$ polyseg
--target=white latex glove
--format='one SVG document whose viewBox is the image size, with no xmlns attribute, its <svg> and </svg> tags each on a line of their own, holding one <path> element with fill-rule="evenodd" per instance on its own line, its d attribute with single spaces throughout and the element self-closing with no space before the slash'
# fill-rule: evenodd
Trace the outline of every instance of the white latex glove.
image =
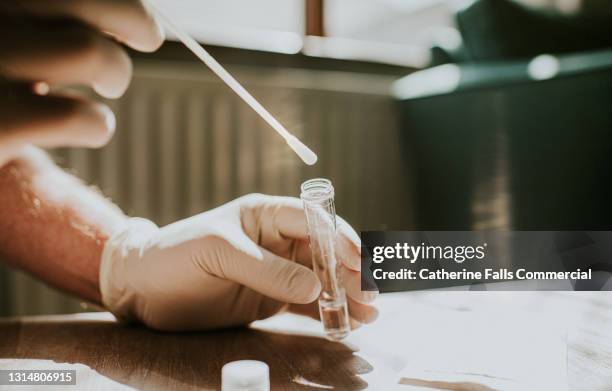
<svg viewBox="0 0 612 391">
<path fill-rule="evenodd" d="M 268 196 L 253 194 L 238 199 L 218 208 L 159 229 L 152 222 L 142 219 L 131 219 L 128 228 L 108 241 L 102 255 L 100 277 L 100 288 L 104 305 L 119 318 L 139 321 L 153 328 L 163 330 L 186 330 L 219 328 L 247 324 L 252 321 L 269 317 L 281 311 L 286 310 L 318 318 L 317 299 L 321 288 L 319 281 L 312 270 L 306 223 L 301 200 L 294 198 Z M 338 218 L 338 236 L 337 255 L 342 264 L 339 274 L 346 289 L 353 326 L 373 321 L 377 316 L 377 309 L 367 304 L 376 296 L 371 292 L 360 292 L 360 239 L 348 224 Z"/>
</svg>

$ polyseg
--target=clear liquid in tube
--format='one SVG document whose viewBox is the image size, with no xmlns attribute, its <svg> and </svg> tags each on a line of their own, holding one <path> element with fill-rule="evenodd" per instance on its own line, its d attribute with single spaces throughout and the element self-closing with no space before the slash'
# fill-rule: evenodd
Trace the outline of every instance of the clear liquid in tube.
<svg viewBox="0 0 612 391">
<path fill-rule="evenodd" d="M 323 325 L 326 337 L 332 340 L 337 341 L 341 340 L 350 334 L 350 327 L 348 311 L 345 294 L 343 290 L 342 293 L 335 300 L 331 298 L 326 298 L 324 294 L 319 299 L 319 306 L 321 321 Z"/>
</svg>

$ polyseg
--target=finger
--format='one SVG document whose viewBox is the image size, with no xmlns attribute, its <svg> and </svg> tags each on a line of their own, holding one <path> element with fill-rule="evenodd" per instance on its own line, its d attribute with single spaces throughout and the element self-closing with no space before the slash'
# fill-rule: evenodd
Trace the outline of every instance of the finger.
<svg viewBox="0 0 612 391">
<path fill-rule="evenodd" d="M 269 197 L 267 201 L 259 207 L 261 216 L 272 216 L 271 219 L 260 218 L 262 232 L 270 234 L 262 236 L 267 237 L 283 236 L 282 237 L 307 241 L 308 239 L 308 229 L 302 201 L 299 199 L 291 197 Z M 360 256 L 361 252 L 361 242 L 359 236 L 349 224 L 337 215 L 336 220 L 337 233 L 336 252 L 341 261 L 353 270 L 360 270 L 361 264 Z"/>
<path fill-rule="evenodd" d="M 336 251 L 343 264 L 352 270 L 359 271 L 361 270 L 361 241 L 359 236 L 356 232 L 345 220 L 338 216 L 337 219 L 337 226 L 338 238 Z"/>
<path fill-rule="evenodd" d="M 355 330 L 359 329 L 362 325 L 363 324 L 354 319 L 350 317 L 349 318 L 349 322 L 351 330 Z"/>
<path fill-rule="evenodd" d="M 350 269 L 344 266 L 338 267 L 338 277 L 341 284 L 345 289 L 347 296 L 360 303 L 368 304 L 374 301 L 378 295 L 378 292 L 374 291 L 362 291 L 361 286 L 361 273 Z"/>
<path fill-rule="evenodd" d="M 87 1 L 75 0 L 55 0 L 51 1 L 29 0 L 15 0 L 13 9 L 42 17 L 65 18 L 72 18 L 77 19 L 99 30 L 113 35 L 116 39 L 137 50 L 147 52 L 155 51 L 160 47 L 164 40 L 163 30 L 151 12 L 143 4 L 141 0 L 91 0 Z"/>
<path fill-rule="evenodd" d="M 361 288 L 361 276 L 360 272 L 351 269 L 342 264 L 337 269 L 337 277 L 341 286 L 345 288 L 346 294 L 357 302 L 366 303 L 372 303 L 378 296 L 378 291 L 363 291 Z M 296 243 L 294 255 L 295 255 L 295 261 L 305 266 L 309 266 L 312 265 L 311 254 L 308 242 L 300 241 Z"/>
<path fill-rule="evenodd" d="M 303 240 L 308 241 L 308 229 L 302 201 L 300 199 L 291 197 L 270 197 L 262 209 L 262 213 L 272 217 L 268 219 L 262 219 L 262 227 L 265 232 L 277 232 L 281 237 Z"/>
<path fill-rule="evenodd" d="M 378 297 L 378 291 L 363 291 L 361 288 L 361 273 L 350 269 L 344 265 L 340 265 L 337 270 L 337 277 L 341 286 L 345 289 L 347 297 L 352 298 L 355 302 L 366 304 L 371 303 Z M 306 242 L 299 242 L 295 252 L 295 260 L 303 265 L 308 266 L 312 264 L 310 251 Z"/>
<path fill-rule="evenodd" d="M 379 313 L 377 309 L 373 306 L 361 303 L 358 302 L 347 296 L 347 300 L 349 308 L 349 313 L 350 317 L 361 323 L 366 324 L 374 322 L 377 318 Z"/>
<path fill-rule="evenodd" d="M 9 89 L 4 87 L 4 93 L 0 95 L 0 145 L 5 154 L 10 150 L 28 144 L 32 144 L 49 148 L 62 146 L 81 147 L 100 147 L 109 141 L 115 129 L 115 116 L 107 106 L 80 98 L 53 96 L 40 96 L 30 93 L 23 88 L 14 85 Z"/>
<path fill-rule="evenodd" d="M 225 258 L 219 260 L 222 270 L 222 277 L 229 279 L 276 300 L 287 303 L 305 304 L 313 302 L 319 295 L 322 286 L 313 271 L 304 266 L 278 256 L 263 248 L 259 247 L 253 251 L 246 252 L 238 250 L 228 254 Z"/>
<path fill-rule="evenodd" d="M 132 63 L 124 49 L 117 43 L 86 26 L 76 23 L 69 23 L 58 26 L 25 23 L 17 29 L 10 24 L 0 26 L 0 69 L 4 75 L 13 79 L 28 81 L 42 81 L 52 84 L 80 84 L 89 86 L 102 96 L 109 98 L 117 98 L 123 95 L 129 85 L 132 75 Z"/>
</svg>

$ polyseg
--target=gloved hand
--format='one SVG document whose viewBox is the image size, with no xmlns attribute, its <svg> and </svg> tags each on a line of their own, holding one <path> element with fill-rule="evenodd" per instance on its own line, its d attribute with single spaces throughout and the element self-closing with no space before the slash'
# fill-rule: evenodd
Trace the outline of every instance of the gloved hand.
<svg viewBox="0 0 612 391">
<path fill-rule="evenodd" d="M 137 320 L 155 329 L 176 331 L 181 330 L 209 329 L 247 324 L 252 321 L 269 317 L 284 310 L 318 317 L 317 297 L 320 291 L 320 282 L 310 268 L 311 260 L 306 223 L 301 200 L 294 198 L 268 196 L 253 194 L 238 199 L 218 208 L 159 229 L 152 222 L 142 219 L 131 219 L 128 227 L 107 242 L 101 259 L 100 286 L 103 304 L 119 318 Z M 360 239 L 345 221 L 338 219 L 337 255 L 341 265 L 339 273 L 347 292 L 353 326 L 374 321 L 378 311 L 368 303 L 374 299 L 375 293 L 360 291 Z"/>
<path fill-rule="evenodd" d="M 111 110 L 103 104 L 83 97 L 48 92 L 50 87 L 79 85 L 90 87 L 102 97 L 117 98 L 125 92 L 132 77 L 132 65 L 122 43 L 140 51 L 153 51 L 161 45 L 164 39 L 163 32 L 140 0 L 54 0 L 50 1 L 32 0 L 0 1 L 0 166 L 14 158 L 28 143 L 44 147 L 73 146 L 98 147 L 108 142 L 115 129 L 115 118 Z"/>
</svg>

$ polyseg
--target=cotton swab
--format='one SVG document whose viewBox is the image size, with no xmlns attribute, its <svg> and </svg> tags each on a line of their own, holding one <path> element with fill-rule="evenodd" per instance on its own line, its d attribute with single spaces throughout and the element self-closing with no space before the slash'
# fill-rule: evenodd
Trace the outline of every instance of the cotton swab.
<svg viewBox="0 0 612 391">
<path fill-rule="evenodd" d="M 285 140 L 288 145 L 301 159 L 306 165 L 314 165 L 318 159 L 316 154 L 291 133 L 254 98 L 241 84 L 192 37 L 184 30 L 174 23 L 172 19 L 155 4 L 150 0 L 148 2 L 150 6 L 166 27 L 175 34 L 186 47 L 191 51 L 256 112 Z"/>
</svg>

